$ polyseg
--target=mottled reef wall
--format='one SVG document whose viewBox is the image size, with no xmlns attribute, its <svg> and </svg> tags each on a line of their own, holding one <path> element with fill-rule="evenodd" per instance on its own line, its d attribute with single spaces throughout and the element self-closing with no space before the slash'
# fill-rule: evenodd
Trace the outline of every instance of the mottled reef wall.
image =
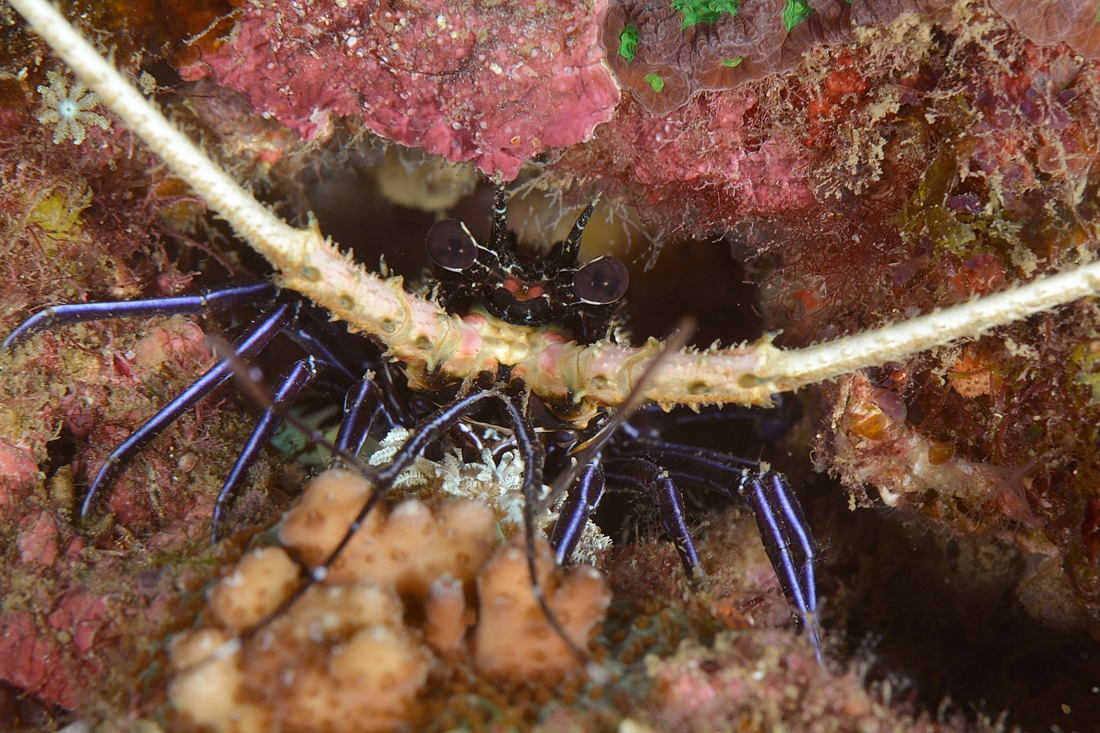
<svg viewBox="0 0 1100 733">
<path fill-rule="evenodd" d="M 686 292 L 718 277 L 753 279 L 760 324 L 788 348 L 827 340 L 957 303 L 1097 256 L 1100 113 L 1098 2 L 798 0 L 766 2 L 313 2 L 269 0 L 252 4 L 67 2 L 63 9 L 225 167 L 290 219 L 327 205 L 358 213 L 362 202 L 309 199 L 336 179 L 398 180 L 409 159 L 379 152 L 377 135 L 579 203 L 597 194 L 646 233 L 630 252 Z M 207 590 L 284 509 L 305 471 L 279 455 L 266 457 L 239 509 L 240 530 L 225 546 L 206 547 L 214 495 L 250 425 L 250 405 L 229 389 L 202 403 L 123 472 L 89 527 L 71 521 L 83 487 L 113 447 L 211 362 L 201 324 L 174 318 L 154 323 L 110 322 L 49 333 L 0 358 L 0 679 L 0 713 L 34 730 L 81 717 L 121 728 L 129 715 L 169 728 L 183 724 L 166 709 L 166 637 L 195 623 Z M 792 448 L 846 485 L 853 506 L 884 506 L 946 546 L 963 546 L 956 583 L 996 587 L 1051 629 L 1100 636 L 1100 311 L 1084 301 L 969 342 L 847 377 L 799 396 L 807 414 Z M 706 730 L 716 719 L 809 729 L 826 717 L 842 729 L 950 729 L 960 722 L 913 721 L 881 688 L 866 693 L 857 668 L 838 678 L 816 669 L 794 635 L 755 539 L 714 519 L 704 531 L 713 583 L 709 593 L 689 586 L 666 543 L 631 544 L 605 564 L 616 599 L 600 643 L 627 680 L 616 690 L 567 679 L 540 686 L 500 687 L 465 668 L 431 682 L 435 695 L 411 716 L 517 726 L 614 726 L 630 708 L 667 729 Z M 0 333 L 7 334 L 29 310 L 57 302 L 169 294 L 261 269 L 177 179 L 161 167 L 3 6 L 0 18 Z M 358 231 L 383 242 L 390 263 L 419 246 L 424 220 L 372 207 Z M 1050 715 L 1050 722 L 1090 721 L 1087 691 Z M 631 310 L 674 309 L 680 299 L 658 285 L 654 298 L 635 296 Z M 858 589 L 829 580 L 838 625 Z M 569 712 L 545 704 L 564 695 L 586 702 Z M 852 560 L 840 528 L 833 560 Z M 431 163 L 428 187 L 452 188 Z M 876 546 L 904 554 L 906 542 Z"/>
</svg>

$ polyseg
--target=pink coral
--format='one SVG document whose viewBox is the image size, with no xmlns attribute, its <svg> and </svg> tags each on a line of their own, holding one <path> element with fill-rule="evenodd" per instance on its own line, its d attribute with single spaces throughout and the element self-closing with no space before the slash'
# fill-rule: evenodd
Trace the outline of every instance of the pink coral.
<svg viewBox="0 0 1100 733">
<path fill-rule="evenodd" d="M 557 172 L 582 171 L 587 179 L 599 175 L 606 190 L 626 189 L 645 216 L 681 229 L 686 206 L 694 211 L 689 230 L 701 234 L 717 227 L 730 227 L 750 216 L 766 216 L 800 210 L 816 205 L 812 179 L 813 149 L 794 136 L 780 131 L 760 132 L 758 118 L 771 112 L 761 108 L 762 100 L 753 89 L 742 88 L 737 95 L 696 96 L 688 104 L 661 116 L 652 116 L 631 99 L 622 104 L 613 126 L 606 126 L 590 144 L 572 150 L 558 163 Z"/>
<path fill-rule="evenodd" d="M 40 475 L 38 466 L 28 448 L 0 439 L 0 507 L 6 506 L 14 502 L 13 494 L 24 494 L 32 488 L 36 478 Z"/>
<path fill-rule="evenodd" d="M 42 511 L 35 520 L 32 515 L 24 516 L 21 524 L 29 525 L 21 534 L 17 542 L 20 553 L 20 562 L 45 567 L 53 565 L 58 556 L 58 530 L 56 526 L 56 519 L 48 512 Z"/>
<path fill-rule="evenodd" d="M 219 84 L 245 92 L 254 111 L 279 120 L 307 139 L 322 139 L 331 133 L 330 116 L 362 115 L 368 128 L 386 138 L 458 161 L 474 160 L 481 170 L 514 179 L 523 161 L 551 147 L 567 146 L 588 138 L 596 125 L 609 119 L 620 94 L 603 62 L 597 19 L 603 11 L 603 0 L 577 5 L 558 1 L 526 5 L 429 2 L 399 6 L 370 1 L 282 3 L 272 0 L 247 6 L 232 39 L 215 52 L 203 54 L 202 61 L 180 71 L 189 80 L 213 73 Z"/>
<path fill-rule="evenodd" d="M 44 445 L 55 438 L 61 424 L 70 435 L 88 440 L 76 457 L 77 473 L 94 474 L 110 451 L 129 435 L 133 428 L 162 407 L 157 393 L 178 391 L 209 363 L 210 353 L 201 329 L 179 318 L 154 327 L 140 338 L 133 338 L 120 325 L 77 327 L 75 339 L 63 334 L 45 333 L 13 356 L 15 371 L 2 390 L 12 407 L 34 417 L 9 426 L 8 444 L 27 444 L 35 457 L 44 456 Z M 158 487 L 152 488 L 144 477 L 123 473 L 105 497 L 118 521 L 134 526 L 158 521 L 166 505 L 175 505 L 180 511 L 169 508 L 167 514 L 201 518 L 209 516 L 212 497 L 196 496 L 170 477 L 184 473 L 179 466 L 179 456 L 169 451 L 146 456 L 157 469 Z M 9 489 L 27 493 L 39 474 L 28 472 L 29 464 L 17 462 L 19 457 L 10 453 Z M 67 393 L 43 395 L 35 393 L 34 386 L 54 382 L 53 375 L 67 371 L 69 375 L 78 374 Z M 193 422 L 180 445 L 202 456 L 205 441 Z M 207 407 L 207 419 L 217 412 Z"/>
<path fill-rule="evenodd" d="M 0 679 L 56 705 L 73 708 L 83 699 L 91 682 L 102 676 L 105 664 L 98 656 L 89 653 L 95 644 L 96 636 L 107 621 L 108 608 L 107 597 L 94 597 L 78 590 L 61 598 L 42 625 L 29 611 L 16 611 L 0 616 Z"/>
<path fill-rule="evenodd" d="M 652 730 L 677 731 L 749 730 L 822 731 L 829 730 L 873 732 L 900 731 L 931 733 L 966 730 L 966 723 L 958 717 L 934 721 L 900 715 L 876 699 L 855 669 L 838 676 L 815 664 L 806 648 L 791 648 L 790 638 L 772 630 L 755 633 L 722 632 L 709 649 L 689 642 L 683 644 L 676 655 L 667 659 L 647 658 L 647 671 L 654 684 L 654 692 L 645 703 L 656 722 Z"/>
</svg>

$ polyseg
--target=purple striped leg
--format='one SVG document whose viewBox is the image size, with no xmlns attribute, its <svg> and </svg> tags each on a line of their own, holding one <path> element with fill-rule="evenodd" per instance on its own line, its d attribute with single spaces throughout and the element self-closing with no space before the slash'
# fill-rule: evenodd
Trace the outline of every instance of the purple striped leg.
<svg viewBox="0 0 1100 733">
<path fill-rule="evenodd" d="M 48 307 L 25 321 L 3 340 L 0 348 L 9 348 L 19 344 L 37 332 L 59 326 L 91 321 L 120 318 L 131 318 L 164 315 L 189 314 L 196 315 L 214 312 L 237 306 L 253 305 L 273 297 L 276 291 L 272 284 L 262 281 L 254 281 L 228 287 L 202 291 L 198 294 L 141 300 L 67 304 Z"/>
<path fill-rule="evenodd" d="M 345 397 L 344 417 L 335 441 L 336 448 L 354 456 L 358 455 L 371 431 L 374 418 L 379 409 L 382 397 L 382 391 L 373 380 L 364 377 L 355 384 Z"/>
<path fill-rule="evenodd" d="M 769 471 L 765 473 L 746 473 L 739 489 L 754 512 L 766 552 L 775 570 L 784 593 L 796 609 L 814 648 L 817 659 L 821 662 L 820 637 L 818 628 L 814 565 L 818 552 L 818 546 L 809 531 L 804 514 L 785 477 L 780 473 Z"/>
<path fill-rule="evenodd" d="M 597 456 L 586 465 L 569 490 L 559 510 L 559 516 L 550 535 L 550 542 L 559 565 L 563 565 L 571 558 L 589 517 L 597 507 L 604 493 L 605 479 L 601 459 Z"/>
<path fill-rule="evenodd" d="M 613 485 L 625 486 L 644 495 L 656 496 L 662 528 L 673 542 L 689 575 L 700 574 L 700 560 L 688 527 L 681 491 L 663 468 L 653 461 L 642 458 L 617 459 L 606 461 L 605 467 L 607 482 Z"/>
<path fill-rule="evenodd" d="M 211 543 L 216 544 L 224 537 L 223 526 L 250 468 L 263 450 L 271 436 L 283 421 L 285 415 L 301 391 L 312 382 L 327 365 L 323 362 L 317 362 L 311 356 L 294 363 L 280 375 L 277 381 L 272 406 L 266 409 L 255 426 L 217 497 L 213 514 Z"/>
</svg>

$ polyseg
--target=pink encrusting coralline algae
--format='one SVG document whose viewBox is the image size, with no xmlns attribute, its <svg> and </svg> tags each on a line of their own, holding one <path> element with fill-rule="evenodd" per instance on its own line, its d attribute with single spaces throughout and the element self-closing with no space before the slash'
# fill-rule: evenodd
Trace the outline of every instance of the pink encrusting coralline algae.
<svg viewBox="0 0 1100 733">
<path fill-rule="evenodd" d="M 439 0 L 404 6 L 359 0 L 277 2 L 272 0 L 247 6 L 230 41 L 180 71 L 190 81 L 211 74 L 218 83 L 246 93 L 253 110 L 293 128 L 305 139 L 324 139 L 332 132 L 331 116 L 361 115 L 368 129 L 395 142 L 424 149 L 453 161 L 472 161 L 487 174 L 499 172 L 507 179 L 515 178 L 523 162 L 549 148 L 572 145 L 590 137 L 596 125 L 609 119 L 619 99 L 619 90 L 603 60 L 599 21 L 606 0 L 578 3 L 499 4 L 456 3 Z"/>
</svg>

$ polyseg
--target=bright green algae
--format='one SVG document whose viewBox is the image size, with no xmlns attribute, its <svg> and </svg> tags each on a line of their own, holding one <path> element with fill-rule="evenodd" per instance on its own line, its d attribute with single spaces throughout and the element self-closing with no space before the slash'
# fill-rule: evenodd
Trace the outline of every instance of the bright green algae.
<svg viewBox="0 0 1100 733">
<path fill-rule="evenodd" d="M 736 15 L 740 8 L 741 0 L 671 0 L 671 9 L 681 13 L 683 17 L 682 27 L 684 31 L 697 24 L 715 24 L 723 14 Z"/>
<path fill-rule="evenodd" d="M 639 40 L 640 32 L 638 26 L 633 24 L 627 24 L 620 34 L 620 42 L 619 55 L 623 57 L 628 63 L 634 59 Z"/>
<path fill-rule="evenodd" d="M 786 6 L 783 12 L 783 20 L 785 26 L 789 33 L 796 26 L 805 20 L 815 12 L 813 8 L 809 6 L 808 0 L 787 0 Z"/>
</svg>

